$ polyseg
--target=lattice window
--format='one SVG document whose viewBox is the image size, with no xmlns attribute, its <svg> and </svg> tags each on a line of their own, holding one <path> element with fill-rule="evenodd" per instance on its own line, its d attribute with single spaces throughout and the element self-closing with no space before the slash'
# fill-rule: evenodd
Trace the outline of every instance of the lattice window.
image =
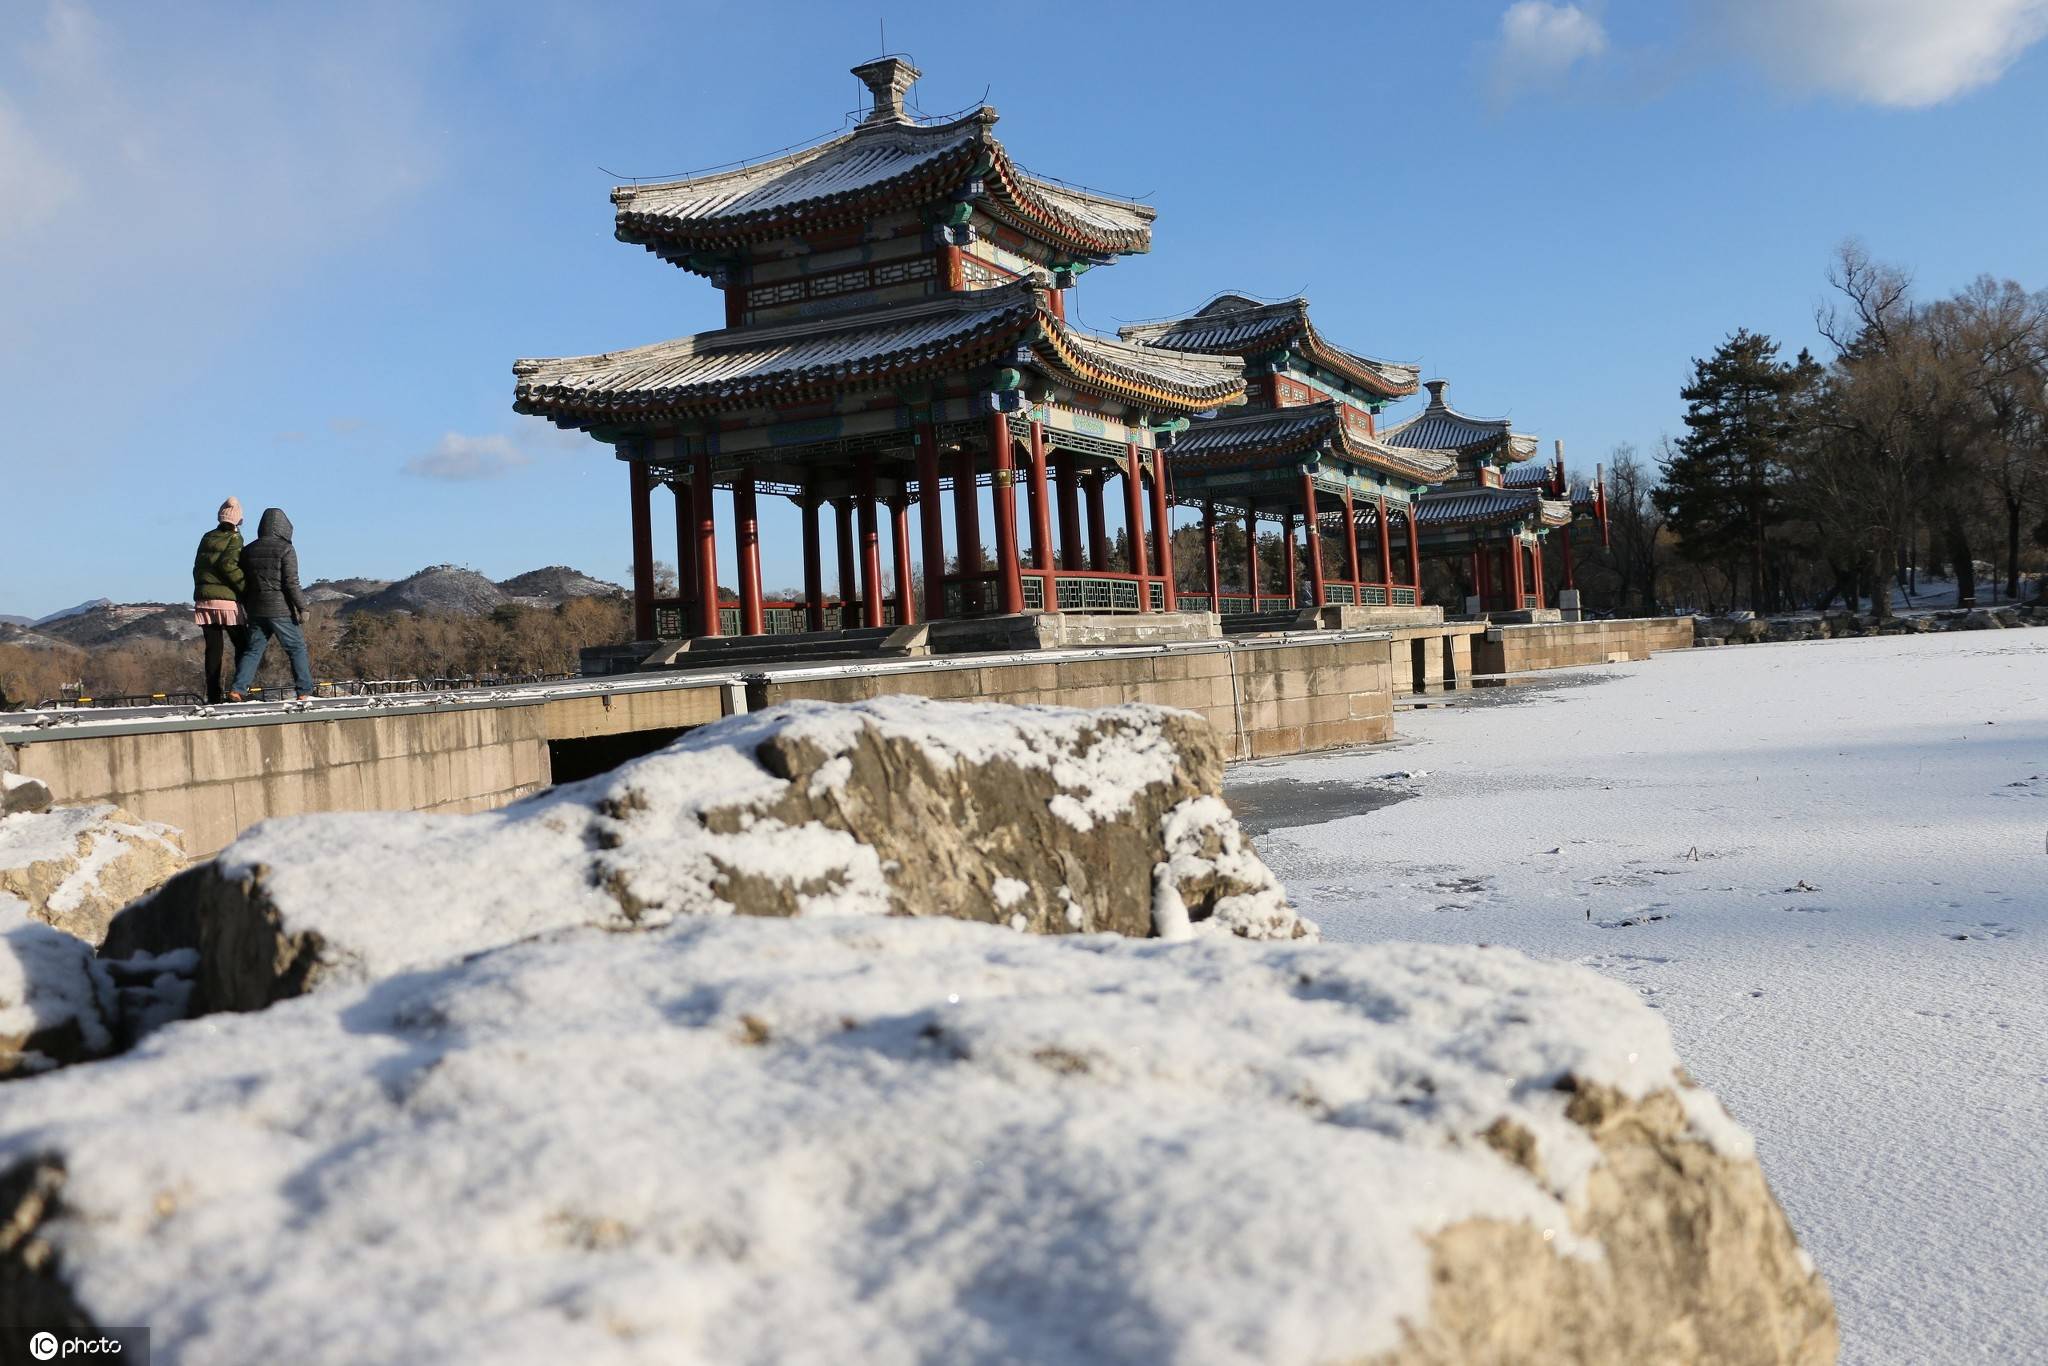
<svg viewBox="0 0 2048 1366">
<path fill-rule="evenodd" d="M 779 284 L 756 287 L 748 292 L 748 304 L 755 307 L 770 306 L 802 300 L 806 294 L 806 282 L 799 279 Z"/>
<path fill-rule="evenodd" d="M 996 287 L 1008 283 L 1017 277 L 970 256 L 964 259 L 962 270 L 963 283 L 969 288 L 975 289 Z"/>
<path fill-rule="evenodd" d="M 870 279 L 868 270 L 865 267 L 813 277 L 809 280 L 811 297 L 827 297 L 838 294 L 856 291 L 869 287 Z"/>
<path fill-rule="evenodd" d="M 931 277 L 935 270 L 935 258 L 924 256 L 905 261 L 881 265 L 874 268 L 873 277 L 875 285 L 880 286 L 904 283 Z"/>
</svg>

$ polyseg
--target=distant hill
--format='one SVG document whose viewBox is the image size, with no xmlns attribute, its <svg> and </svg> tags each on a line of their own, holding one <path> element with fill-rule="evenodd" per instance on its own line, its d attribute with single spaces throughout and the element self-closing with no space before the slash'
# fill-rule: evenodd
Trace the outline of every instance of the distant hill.
<svg viewBox="0 0 2048 1366">
<path fill-rule="evenodd" d="M 41 627 L 71 617 L 92 612 L 97 609 L 112 606 L 110 600 L 105 598 L 97 598 L 25 623 L 34 627 Z"/>
<path fill-rule="evenodd" d="M 67 642 L 11 622 L 0 622 L 0 646 L 14 646 L 32 650 L 64 649 Z"/>
<path fill-rule="evenodd" d="M 306 596 L 313 601 L 344 601 L 376 594 L 391 586 L 391 580 L 360 578 L 342 578 L 317 581 L 307 587 Z"/>
<path fill-rule="evenodd" d="M 474 570 L 446 564 L 429 567 L 400 581 L 355 577 L 315 581 L 304 589 L 307 600 L 349 614 L 362 611 L 424 615 L 485 615 L 506 602 L 547 609 L 576 598 L 623 595 L 624 589 L 566 566 L 547 566 L 495 583 Z M 0 643 L 40 649 L 68 645 L 84 648 L 146 640 L 189 641 L 200 637 L 188 602 L 118 604 L 102 597 L 38 619 L 0 615 Z"/>
<path fill-rule="evenodd" d="M 484 615 L 508 601 L 507 595 L 494 583 L 474 570 L 446 564 L 428 567 L 377 592 L 348 601 L 340 609 L 345 615 L 363 611 L 391 613 L 402 612 L 417 615 Z"/>
<path fill-rule="evenodd" d="M 495 585 L 507 596 L 532 605 L 554 606 L 571 598 L 621 596 L 625 590 L 617 585 L 599 580 L 567 566 L 550 566 L 520 574 Z"/>
<path fill-rule="evenodd" d="M 142 640 L 197 640 L 202 632 L 193 621 L 190 603 L 115 604 L 104 600 L 97 604 L 38 622 L 35 629 L 43 635 L 83 648 Z"/>
</svg>

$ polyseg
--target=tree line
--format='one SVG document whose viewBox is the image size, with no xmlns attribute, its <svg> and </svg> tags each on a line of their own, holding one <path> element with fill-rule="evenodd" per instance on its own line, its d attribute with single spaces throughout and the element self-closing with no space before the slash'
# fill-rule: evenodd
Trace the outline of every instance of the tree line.
<svg viewBox="0 0 2048 1366">
<path fill-rule="evenodd" d="M 1953 578 L 1961 603 L 1974 603 L 1985 590 L 2018 597 L 2022 575 L 2048 544 L 2048 293 L 1984 275 L 1948 297 L 1920 299 L 1908 274 L 1851 242 L 1841 247 L 1827 275 L 1834 299 L 1816 312 L 1816 327 L 1831 354 L 1825 361 L 1804 350 L 1787 360 L 1771 337 L 1740 328 L 1695 365 L 1683 390 L 1685 434 L 1664 444 L 1654 477 L 1630 451 L 1618 452 L 1609 489 L 1614 541 L 1604 566 L 1625 606 L 1652 611 L 1692 595 L 1691 605 L 1745 606 L 1759 613 L 1869 601 L 1874 615 L 1890 615 L 1893 584 L 1910 589 L 1924 572 Z M 1979 584 L 1978 564 L 1994 565 L 1994 584 Z"/>
</svg>

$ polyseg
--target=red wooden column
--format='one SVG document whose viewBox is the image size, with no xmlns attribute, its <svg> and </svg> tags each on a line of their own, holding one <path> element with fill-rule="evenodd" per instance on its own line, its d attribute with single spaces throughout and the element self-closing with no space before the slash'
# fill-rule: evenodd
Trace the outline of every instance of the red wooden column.
<svg viewBox="0 0 2048 1366">
<path fill-rule="evenodd" d="M 914 624 L 917 618 L 913 589 L 912 560 L 909 539 L 908 515 L 909 501 L 907 493 L 898 491 L 889 501 L 891 516 L 891 540 L 897 593 L 897 625 Z"/>
<path fill-rule="evenodd" d="M 822 581 L 822 549 L 820 537 L 819 501 L 813 489 L 807 486 L 800 498 L 804 563 L 804 577 L 806 608 L 806 628 L 813 632 L 826 630 Z"/>
<path fill-rule="evenodd" d="M 939 457 L 935 430 L 929 420 L 918 423 L 916 432 L 923 570 L 925 577 L 925 620 L 930 621 L 944 618 L 946 607 L 944 587 L 945 551 Z"/>
<path fill-rule="evenodd" d="M 1041 573 L 1041 610 L 1058 612 L 1057 591 L 1051 575 L 1055 565 L 1048 488 L 1048 461 L 1043 424 L 1034 419 L 1029 425 L 1030 487 L 1029 503 L 1032 523 L 1033 567 Z"/>
<path fill-rule="evenodd" d="M 1563 590 L 1575 590 L 1574 571 L 1570 525 L 1560 528 L 1562 558 Z"/>
<path fill-rule="evenodd" d="M 1177 611 L 1177 601 L 1167 480 L 1166 454 L 1163 448 L 1154 447 L 1152 463 L 1152 504 L 1157 564 L 1156 571 L 1163 581 L 1163 607 L 1166 612 Z"/>
<path fill-rule="evenodd" d="M 1360 579 L 1360 563 L 1354 494 L 1347 477 L 1343 498 L 1342 518 L 1345 529 L 1344 543 L 1348 576 L 1352 584 L 1354 604 L 1363 600 L 1359 591 Z M 1382 524 L 1384 527 L 1384 505 L 1382 504 Z"/>
<path fill-rule="evenodd" d="M 1071 453 L 1063 450 L 1054 455 L 1058 508 L 1059 534 L 1059 568 L 1066 570 L 1079 570 L 1087 566 L 1086 552 L 1082 540 L 1075 460 Z"/>
<path fill-rule="evenodd" d="M 862 624 L 869 627 L 880 627 L 884 620 L 876 497 L 875 464 L 872 450 L 864 450 L 856 456 L 856 474 L 861 585 Z"/>
<path fill-rule="evenodd" d="M 1088 567 L 1098 573 L 1109 569 L 1109 543 L 1106 531 L 1105 499 L 1104 488 L 1108 475 L 1103 471 L 1093 471 L 1084 477 L 1088 524 Z"/>
<path fill-rule="evenodd" d="M 759 635 L 765 632 L 762 602 L 762 583 L 755 481 L 751 472 L 743 472 L 735 479 L 734 494 L 741 604 L 741 634 Z"/>
<path fill-rule="evenodd" d="M 1410 559 L 1409 564 L 1413 587 L 1417 590 L 1418 605 L 1420 601 L 1420 591 L 1422 580 L 1419 547 L 1419 532 L 1417 518 L 1418 508 L 1411 495 L 1411 500 L 1407 507 L 1404 519 L 1406 523 Z"/>
<path fill-rule="evenodd" d="M 1256 505 L 1247 497 L 1244 521 L 1247 550 L 1247 585 L 1253 613 L 1259 611 L 1260 581 Z"/>
<path fill-rule="evenodd" d="M 715 637 L 722 634 L 717 577 L 717 557 L 714 489 L 709 451 L 700 451 L 695 458 L 692 481 L 695 525 L 695 562 L 698 575 L 697 595 L 700 635 Z"/>
<path fill-rule="evenodd" d="M 858 624 L 857 610 L 858 594 L 854 523 L 854 507 L 852 497 L 842 497 L 834 502 L 838 573 L 837 586 L 840 603 L 835 629 L 849 629 Z"/>
<path fill-rule="evenodd" d="M 1322 554 L 1316 491 L 1313 476 L 1304 473 L 1301 477 L 1301 493 L 1304 527 L 1305 548 L 1309 566 L 1312 603 L 1319 608 L 1325 604 L 1325 573 Z"/>
<path fill-rule="evenodd" d="M 1203 507 L 1204 544 L 1208 590 L 1210 599 L 1210 611 L 1220 613 L 1221 584 L 1215 507 L 1212 501 L 1206 501 Z"/>
<path fill-rule="evenodd" d="M 1283 513 L 1282 519 L 1283 539 L 1283 573 L 1285 593 L 1290 607 L 1299 606 L 1299 590 L 1294 515 L 1290 513 Z"/>
<path fill-rule="evenodd" d="M 982 598 L 979 576 L 982 570 L 976 461 L 971 443 L 962 443 L 954 461 L 954 495 L 958 567 L 961 578 L 963 613 L 972 614 L 980 610 Z"/>
<path fill-rule="evenodd" d="M 1393 585 L 1390 530 L 1388 508 L 1384 493 L 1379 498 L 1379 551 L 1382 582 L 1388 587 L 1388 603 L 1392 603 L 1391 590 Z"/>
<path fill-rule="evenodd" d="M 1126 443 L 1124 475 L 1125 510 L 1131 573 L 1138 578 L 1137 610 L 1142 613 L 1150 611 L 1150 596 L 1146 581 L 1148 573 L 1145 539 L 1142 486 L 1142 468 L 1136 443 Z"/>
<path fill-rule="evenodd" d="M 681 601 L 682 633 L 686 636 L 694 634 L 697 579 L 695 564 L 695 541 L 691 486 L 678 479 L 671 486 L 674 501 L 678 554 L 678 596 Z"/>
<path fill-rule="evenodd" d="M 995 525 L 994 529 L 998 562 L 997 599 L 998 610 L 1004 614 L 1022 613 L 1021 563 L 1017 531 L 1014 447 L 1006 415 L 1000 411 L 989 413 L 987 432 L 992 458 L 992 500 Z"/>
<path fill-rule="evenodd" d="M 1490 561 L 1490 551 L 1482 544 L 1473 551 L 1473 564 L 1475 593 L 1479 600 L 1481 613 L 1491 609 Z"/>
<path fill-rule="evenodd" d="M 651 640 L 655 637 L 654 582 L 651 519 L 651 481 L 645 465 L 636 460 L 628 461 L 633 551 L 633 591 L 634 631 L 636 640 Z"/>
</svg>

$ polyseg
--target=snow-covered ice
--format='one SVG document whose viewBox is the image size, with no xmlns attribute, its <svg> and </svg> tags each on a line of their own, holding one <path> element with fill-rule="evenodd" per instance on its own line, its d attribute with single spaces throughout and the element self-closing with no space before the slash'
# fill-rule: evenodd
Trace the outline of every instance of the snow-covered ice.
<svg viewBox="0 0 2048 1366">
<path fill-rule="evenodd" d="M 2048 631 L 1898 637 L 1689 651 L 1401 718 L 1406 751 L 1392 763 L 1385 750 L 1257 764 L 1233 771 L 1229 794 L 1255 830 L 1261 804 L 1288 814 L 1257 846 L 1328 939 L 1499 943 L 1600 970 L 1664 1013 L 1688 1066 L 1756 1136 L 1765 1171 L 1835 1293 L 1847 1364 L 2048 1361 L 2048 777 Z M 1336 782 L 1385 787 L 1414 796 L 1371 812 L 1305 825 L 1288 789 Z"/>
</svg>

